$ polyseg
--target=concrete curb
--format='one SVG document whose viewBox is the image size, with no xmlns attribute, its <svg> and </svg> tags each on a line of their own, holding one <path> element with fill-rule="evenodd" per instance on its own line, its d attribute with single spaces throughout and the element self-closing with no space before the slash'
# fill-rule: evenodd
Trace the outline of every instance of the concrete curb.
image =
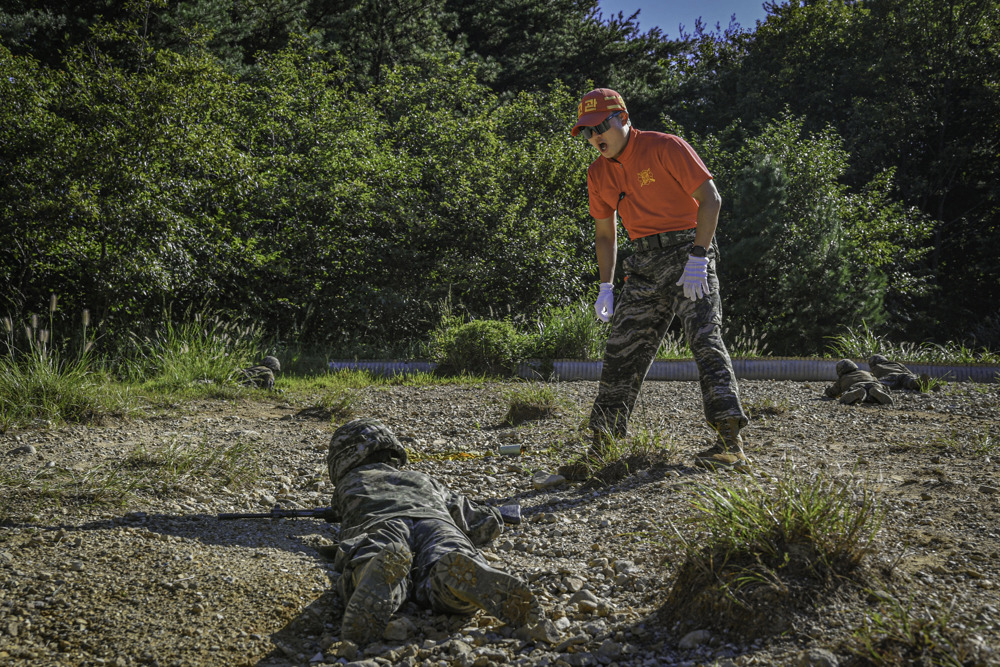
<svg viewBox="0 0 1000 667">
<path fill-rule="evenodd" d="M 753 380 L 834 381 L 836 377 L 836 360 L 799 358 L 766 358 L 762 359 L 732 359 L 737 378 Z M 533 360 L 519 364 L 518 376 L 528 379 L 545 379 L 557 381 L 586 380 L 599 380 L 603 364 L 600 360 L 561 360 L 550 362 Z M 990 383 L 1000 381 L 1000 366 L 990 365 L 911 364 L 906 365 L 916 374 L 926 373 L 931 377 L 944 381 Z M 330 370 L 364 370 L 380 376 L 389 376 L 421 372 L 430 373 L 437 368 L 437 363 L 426 361 L 371 360 L 336 360 L 329 363 Z M 653 362 L 646 376 L 646 380 L 698 380 L 697 368 L 693 360 L 659 360 Z M 868 364 L 858 360 L 859 367 L 868 370 Z"/>
</svg>

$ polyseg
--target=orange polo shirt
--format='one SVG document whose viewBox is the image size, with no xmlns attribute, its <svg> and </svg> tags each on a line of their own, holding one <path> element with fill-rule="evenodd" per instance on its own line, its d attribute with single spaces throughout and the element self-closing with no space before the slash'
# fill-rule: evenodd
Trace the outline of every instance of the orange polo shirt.
<svg viewBox="0 0 1000 667">
<path fill-rule="evenodd" d="M 610 218 L 616 209 L 631 240 L 662 232 L 690 229 L 697 226 L 698 202 L 690 195 L 712 176 L 692 147 L 680 137 L 658 132 L 637 130 L 632 128 L 627 146 L 615 160 L 600 157 L 591 164 L 588 170 L 588 182 L 590 213 L 596 220 Z M 620 193 L 626 194 L 619 202 Z"/>
</svg>

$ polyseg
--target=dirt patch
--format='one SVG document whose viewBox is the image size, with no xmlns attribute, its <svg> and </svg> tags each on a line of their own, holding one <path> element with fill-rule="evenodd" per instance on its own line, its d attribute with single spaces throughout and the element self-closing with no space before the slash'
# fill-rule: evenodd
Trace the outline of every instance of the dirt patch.
<svg viewBox="0 0 1000 667">
<path fill-rule="evenodd" d="M 0 663 L 15 665 L 315 665 L 368 658 L 382 664 L 794 665 L 803 651 L 826 650 L 848 662 L 851 637 L 867 626 L 874 642 L 892 643 L 870 620 L 903 608 L 914 618 L 945 618 L 981 660 L 1000 640 L 1000 541 L 999 388 L 995 385 L 949 384 L 936 394 L 896 393 L 896 406 L 845 406 L 822 398 L 823 383 L 746 381 L 740 387 L 754 420 L 745 432 L 752 477 L 765 493 L 785 476 L 814 475 L 873 487 L 885 516 L 874 549 L 861 565 L 867 577 L 847 581 L 813 580 L 803 574 L 748 590 L 744 605 L 753 612 L 723 623 L 720 606 L 696 571 L 688 571 L 677 535 L 697 539 L 693 499 L 729 478 L 696 468 L 693 456 L 713 440 L 701 413 L 701 398 L 695 382 L 647 382 L 631 426 L 656 433 L 669 445 L 662 457 L 628 458 L 599 472 L 599 483 L 568 484 L 536 491 L 531 479 L 582 453 L 581 427 L 596 392 L 596 382 L 553 384 L 564 406 L 558 414 L 512 426 L 505 423 L 509 385 L 369 388 L 352 395 L 352 411 L 386 421 L 417 456 L 413 467 L 435 475 L 458 491 L 497 503 L 520 501 L 525 523 L 507 530 L 485 553 L 493 562 L 528 579 L 563 636 L 562 644 L 537 645 L 482 614 L 471 619 L 437 616 L 409 605 L 400 610 L 392 639 L 354 654 L 337 639 L 343 602 L 334 594 L 336 575 L 320 552 L 338 540 L 338 525 L 315 520 L 219 521 L 217 513 L 327 505 L 330 491 L 323 457 L 335 422 L 279 394 L 262 394 L 259 401 L 201 401 L 126 422 L 5 433 L 0 443 Z M 664 614 L 683 592 L 692 599 L 685 619 Z M 523 456 L 500 456 L 500 445 L 523 444 Z M 147 481 L 124 494 L 119 486 L 138 475 Z"/>
</svg>

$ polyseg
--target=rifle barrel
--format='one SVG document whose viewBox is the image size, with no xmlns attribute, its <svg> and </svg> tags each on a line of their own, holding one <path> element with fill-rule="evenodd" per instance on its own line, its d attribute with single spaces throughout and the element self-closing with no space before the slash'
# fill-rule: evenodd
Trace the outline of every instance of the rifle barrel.
<svg viewBox="0 0 1000 667">
<path fill-rule="evenodd" d="M 277 508 L 273 509 L 269 512 L 253 513 L 218 513 L 217 518 L 221 520 L 247 518 L 245 519 L 281 518 L 314 517 L 328 519 L 331 508 L 327 507 L 307 509 L 287 509 Z"/>
</svg>

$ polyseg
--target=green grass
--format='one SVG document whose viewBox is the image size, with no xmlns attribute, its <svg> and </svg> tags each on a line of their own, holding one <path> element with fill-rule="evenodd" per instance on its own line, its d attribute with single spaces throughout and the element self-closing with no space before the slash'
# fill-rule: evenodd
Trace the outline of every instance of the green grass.
<svg viewBox="0 0 1000 667">
<path fill-rule="evenodd" d="M 893 599 L 883 599 L 883 604 L 868 615 L 864 624 L 856 630 L 845 648 L 859 659 L 860 664 L 881 667 L 895 667 L 901 665 L 925 665 L 931 667 L 963 667 L 967 665 L 987 664 L 978 654 L 972 641 L 974 631 L 955 621 L 952 609 L 919 607 L 912 599 L 905 605 Z"/>
<path fill-rule="evenodd" d="M 943 451 L 965 456 L 970 456 L 974 458 L 990 456 L 996 456 L 1000 450 L 1000 440 L 995 433 L 991 432 L 990 426 L 986 426 L 983 430 L 969 434 L 961 434 L 953 431 L 949 436 L 940 436 L 930 441 L 929 445 L 932 450 Z"/>
<path fill-rule="evenodd" d="M 710 482 L 692 488 L 694 514 L 689 518 L 688 531 L 673 526 L 674 538 L 665 530 L 660 535 L 676 545 L 682 560 L 662 609 L 662 621 L 693 628 L 714 627 L 747 639 L 791 631 L 798 606 L 811 606 L 823 591 L 830 590 L 855 577 L 863 581 L 866 571 L 858 566 L 872 550 L 884 514 L 876 502 L 872 486 L 796 472 L 789 466 L 781 477 L 766 485 L 747 475 L 715 475 Z"/>
<path fill-rule="evenodd" d="M 766 334 L 759 334 L 742 326 L 739 331 L 730 330 L 727 326 L 724 330 L 723 337 L 731 357 L 738 358 L 758 358 L 771 356 L 766 340 Z M 686 360 L 691 358 L 692 354 L 682 331 L 669 330 L 661 343 L 656 355 L 657 360 Z"/>
<path fill-rule="evenodd" d="M 511 425 L 518 425 L 528 421 L 550 418 L 558 414 L 565 406 L 565 402 L 552 386 L 535 382 L 519 384 L 503 391 L 502 395 L 508 407 L 503 423 Z"/>
<path fill-rule="evenodd" d="M 123 506 L 140 496 L 156 499 L 185 493 L 186 483 L 194 478 L 211 489 L 239 490 L 253 488 L 261 477 L 263 447 L 243 440 L 223 445 L 203 439 L 196 443 L 186 445 L 176 441 L 155 447 L 140 446 L 124 457 L 113 462 L 97 463 L 82 471 L 58 466 L 46 467 L 31 471 L 14 467 L 0 470 L 0 486 L 6 490 L 0 501 L 0 522 L 15 519 L 15 513 L 22 518 L 33 503 L 82 506 Z"/>
<path fill-rule="evenodd" d="M 668 331 L 660 345 L 655 356 L 656 360 L 668 360 L 689 359 L 692 355 L 682 332 L 676 331 Z"/>
<path fill-rule="evenodd" d="M 612 449 L 613 454 L 619 459 L 656 456 L 666 459 L 675 451 L 676 441 L 668 433 L 668 429 L 658 429 L 637 425 L 633 430 L 632 434 L 627 441 L 618 445 Z"/>
<path fill-rule="evenodd" d="M 904 363 L 982 364 L 1000 364 L 1000 354 L 986 349 L 972 349 L 961 343 L 949 342 L 945 344 L 904 342 L 894 343 L 872 331 L 866 324 L 858 328 L 848 328 L 846 332 L 829 338 L 828 352 L 832 358 L 868 359 L 872 354 L 881 354 L 892 360 Z"/>
<path fill-rule="evenodd" d="M 765 397 L 756 400 L 747 402 L 745 408 L 750 418 L 753 419 L 772 417 L 784 415 L 792 408 L 788 399 L 775 400 L 769 397 Z"/>
<path fill-rule="evenodd" d="M 10 318 L 2 318 L 6 336 L 3 344 L 6 354 L 0 357 L 0 432 L 21 427 L 67 423 L 97 423 L 109 416 L 125 416 L 135 410 L 135 398 L 130 387 L 119 383 L 95 367 L 87 332 L 90 316 L 84 315 L 82 343 L 72 350 L 68 343 L 58 345 L 51 327 L 51 321 L 56 309 L 56 298 L 52 297 L 48 328 L 44 327 L 37 316 L 32 316 L 22 330 L 16 329 Z"/>
<path fill-rule="evenodd" d="M 130 355 L 119 363 L 119 373 L 130 383 L 140 384 L 148 391 L 174 391 L 198 384 L 223 386 L 239 384 L 236 372 L 256 362 L 265 355 L 261 329 L 255 325 L 242 326 L 217 314 L 189 313 L 176 322 L 169 312 L 164 314 L 162 321 L 152 332 L 144 335 L 132 332 L 130 336 Z"/>
<path fill-rule="evenodd" d="M 529 356 L 539 359 L 555 360 L 560 359 L 588 359 L 599 358 L 603 356 L 609 325 L 602 323 L 595 318 L 592 305 L 584 300 L 576 304 L 547 308 L 537 320 L 537 334 L 527 350 Z"/>
<path fill-rule="evenodd" d="M 402 373 L 391 376 L 384 376 L 365 370 L 345 370 L 328 371 L 321 375 L 293 376 L 283 377 L 280 382 L 282 390 L 289 395 L 298 396 L 307 396 L 324 392 L 352 389 L 356 390 L 369 387 L 380 388 L 396 386 L 417 386 L 472 385 L 483 384 L 486 380 L 485 376 L 466 374 L 447 376 L 424 372 Z"/>
<path fill-rule="evenodd" d="M 581 463 L 587 466 L 598 480 L 604 483 L 613 483 L 630 474 L 633 469 L 648 469 L 658 464 L 667 462 L 676 450 L 676 443 L 667 430 L 647 427 L 637 424 L 630 428 L 631 434 L 625 437 L 606 436 L 602 444 L 602 450 L 599 454 L 591 451 L 592 440 L 588 429 L 583 429 L 575 436 L 558 446 L 551 449 L 549 453 L 560 459 L 565 458 L 566 450 L 577 450 L 568 459 L 568 463 Z"/>
<path fill-rule="evenodd" d="M 820 474 L 800 476 L 787 469 L 771 488 L 766 488 L 754 479 L 741 476 L 718 478 L 717 484 L 701 486 L 692 504 L 696 512 L 692 522 L 699 538 L 684 540 L 690 558 L 702 561 L 709 568 L 725 568 L 727 563 L 759 563 L 770 569 L 782 568 L 793 556 L 804 559 L 806 568 L 818 574 L 829 572 L 845 572 L 855 567 L 870 550 L 876 533 L 881 525 L 882 511 L 877 505 L 872 488 L 827 478 Z"/>
<path fill-rule="evenodd" d="M 140 480 L 141 488 L 168 492 L 180 488 L 190 478 L 211 479 L 215 488 L 225 487 L 231 490 L 250 488 L 260 479 L 259 447 L 250 442 L 240 439 L 226 445 L 220 445 L 203 438 L 199 442 L 189 445 L 174 441 L 165 445 L 151 448 L 141 445 L 123 461 L 123 467 L 130 472 L 139 473 L 133 477 Z M 142 471 L 149 471 L 149 476 L 143 475 Z"/>
</svg>

